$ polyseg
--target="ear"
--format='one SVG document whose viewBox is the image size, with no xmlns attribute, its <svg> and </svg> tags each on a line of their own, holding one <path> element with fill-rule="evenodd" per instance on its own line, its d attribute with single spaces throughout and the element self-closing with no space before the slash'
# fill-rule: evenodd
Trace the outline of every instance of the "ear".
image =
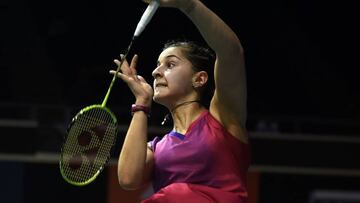
<svg viewBox="0 0 360 203">
<path fill-rule="evenodd" d="M 198 71 L 200 72 L 196 72 L 193 77 L 193 80 L 192 84 L 194 88 L 197 88 L 202 87 L 207 83 L 208 79 L 208 75 L 206 71 Z"/>
</svg>

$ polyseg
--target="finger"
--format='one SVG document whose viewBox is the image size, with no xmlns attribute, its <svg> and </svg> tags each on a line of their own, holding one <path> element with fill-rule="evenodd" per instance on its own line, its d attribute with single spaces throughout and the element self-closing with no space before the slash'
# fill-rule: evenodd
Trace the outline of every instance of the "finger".
<svg viewBox="0 0 360 203">
<path fill-rule="evenodd" d="M 110 70 L 109 73 L 113 75 L 118 74 L 116 73 L 120 73 L 114 70 Z"/>
<path fill-rule="evenodd" d="M 120 60 L 116 59 L 114 59 L 114 62 L 119 66 L 120 65 L 122 60 L 126 60 L 124 59 L 124 55 L 122 54 L 120 54 Z"/>
<path fill-rule="evenodd" d="M 130 78 L 124 74 L 123 74 L 119 72 L 118 71 L 116 76 L 121 79 L 125 82 L 128 83 L 130 80 Z M 110 70 L 109 73 L 113 75 L 116 74 L 116 71 L 112 70 Z"/>
<path fill-rule="evenodd" d="M 147 83 L 147 82 L 142 76 L 138 75 L 137 76 L 138 80 L 140 80 L 142 82 Z"/>
<path fill-rule="evenodd" d="M 114 59 L 114 62 L 117 66 L 117 70 L 120 72 L 122 72 L 126 74 L 129 74 L 130 71 L 126 71 L 124 67 L 119 67 L 121 66 L 119 65 L 124 66 L 124 65 L 120 63 L 122 62 L 117 59 Z"/>
<path fill-rule="evenodd" d="M 125 54 L 120 54 L 121 61 L 119 62 L 123 61 L 123 64 L 121 65 L 124 65 L 128 67 L 129 65 L 124 55 Z"/>
<path fill-rule="evenodd" d="M 117 59 L 114 59 L 114 63 L 118 66 L 119 66 L 121 62 Z"/>
<path fill-rule="evenodd" d="M 129 67 L 129 65 L 124 55 L 122 54 L 120 54 L 121 61 L 120 59 L 120 61 L 116 59 L 114 61 L 118 66 L 119 67 L 121 65 L 120 69 L 122 73 L 126 74 L 127 75 L 131 75 L 133 74 Z"/>
<path fill-rule="evenodd" d="M 138 60 L 138 55 L 135 54 L 132 59 L 130 66 L 130 68 L 133 74 L 136 75 L 137 73 L 136 69 Z"/>
<path fill-rule="evenodd" d="M 117 59 L 114 59 L 113 61 L 116 65 L 117 66 L 116 70 L 118 71 L 122 71 L 120 70 L 120 66 L 121 62 Z"/>
</svg>

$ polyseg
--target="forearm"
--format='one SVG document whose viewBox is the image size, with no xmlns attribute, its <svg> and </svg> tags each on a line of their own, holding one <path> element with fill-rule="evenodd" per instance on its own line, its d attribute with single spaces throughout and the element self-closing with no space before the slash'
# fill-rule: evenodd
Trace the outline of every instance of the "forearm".
<svg viewBox="0 0 360 203">
<path fill-rule="evenodd" d="M 210 47 L 215 51 L 217 55 L 226 56 L 228 55 L 228 52 L 233 51 L 237 52 L 242 51 L 242 48 L 239 40 L 237 36 L 229 26 L 218 16 L 212 11 L 204 5 L 201 1 L 197 0 L 192 0 L 184 6 L 178 8 L 195 24 L 201 34 Z"/>
<path fill-rule="evenodd" d="M 147 116 L 143 111 L 139 111 L 134 114 L 125 138 L 119 158 L 118 165 L 118 174 L 119 182 L 121 186 L 128 189 L 132 189 L 138 187 L 142 184 L 143 176 L 146 162 L 147 142 Z"/>
</svg>

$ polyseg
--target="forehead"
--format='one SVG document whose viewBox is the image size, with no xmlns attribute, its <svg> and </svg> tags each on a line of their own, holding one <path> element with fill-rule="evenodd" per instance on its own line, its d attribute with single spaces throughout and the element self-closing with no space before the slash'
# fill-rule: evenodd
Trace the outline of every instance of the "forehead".
<svg viewBox="0 0 360 203">
<path fill-rule="evenodd" d="M 174 56 L 180 59 L 180 60 L 182 59 L 186 59 L 182 51 L 182 48 L 178 47 L 169 47 L 162 51 L 160 55 L 159 56 L 158 61 L 162 61 L 172 56 Z"/>
</svg>

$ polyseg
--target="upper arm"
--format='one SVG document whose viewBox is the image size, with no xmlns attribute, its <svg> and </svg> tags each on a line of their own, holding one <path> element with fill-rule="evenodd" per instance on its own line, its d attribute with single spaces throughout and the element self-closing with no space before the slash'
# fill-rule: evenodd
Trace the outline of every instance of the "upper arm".
<svg viewBox="0 0 360 203">
<path fill-rule="evenodd" d="M 183 10 L 196 26 L 207 43 L 216 53 L 216 60 L 214 72 L 215 84 L 215 92 L 212 100 L 210 104 L 210 111 L 215 118 L 221 122 L 230 133 L 239 138 L 244 136 L 242 131 L 245 129 L 246 113 L 246 89 L 245 70 L 243 50 L 239 39 L 234 31 L 218 16 L 214 12 L 208 8 L 200 1 L 193 1 L 193 6 L 191 10 Z"/>
<path fill-rule="evenodd" d="M 210 106 L 210 111 L 215 118 L 233 135 L 243 141 L 248 140 L 245 134 L 246 118 L 247 114 L 246 109 L 247 92 L 246 89 L 246 78 L 244 56 L 241 46 L 239 45 L 238 50 L 236 47 L 232 50 L 226 52 L 222 55 L 217 52 L 217 57 L 214 70 L 215 86 L 215 91 Z"/>
</svg>

